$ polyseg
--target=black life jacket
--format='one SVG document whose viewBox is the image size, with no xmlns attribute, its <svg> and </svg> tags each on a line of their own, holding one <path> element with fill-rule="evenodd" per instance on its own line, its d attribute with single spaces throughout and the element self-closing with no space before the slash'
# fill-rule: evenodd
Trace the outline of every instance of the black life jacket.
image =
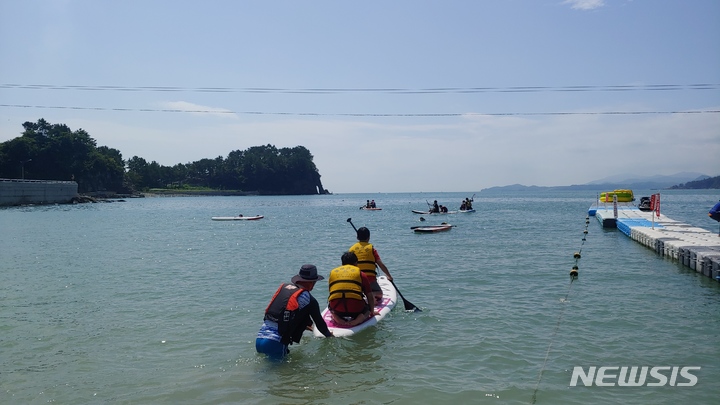
<svg viewBox="0 0 720 405">
<path fill-rule="evenodd" d="M 281 343 L 286 345 L 299 342 L 306 327 L 308 315 L 307 310 L 299 308 L 299 304 L 297 300 L 298 296 L 305 290 L 294 284 L 284 283 L 279 287 L 265 311 L 264 320 L 275 321 L 278 325 L 278 332 L 281 337 Z"/>
</svg>

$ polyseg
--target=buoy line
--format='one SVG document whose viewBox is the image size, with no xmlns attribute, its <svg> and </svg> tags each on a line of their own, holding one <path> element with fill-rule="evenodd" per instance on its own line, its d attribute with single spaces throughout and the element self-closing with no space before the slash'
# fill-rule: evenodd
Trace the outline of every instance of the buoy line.
<svg viewBox="0 0 720 405">
<path fill-rule="evenodd" d="M 581 258 L 582 249 L 587 239 L 588 229 L 590 220 L 588 215 L 585 220 L 585 229 L 583 230 L 583 234 L 581 246 L 579 250 L 573 254 L 573 257 L 575 262 L 569 274 L 570 276 L 570 282 L 565 296 L 561 301 L 562 305 L 555 328 L 551 336 L 550 342 L 546 353 L 530 403 L 535 405 L 537 397 L 537 394 L 548 359 L 556 336 L 561 324 L 564 313 L 566 303 L 574 281 L 578 279 L 579 268 L 578 263 Z"/>
</svg>

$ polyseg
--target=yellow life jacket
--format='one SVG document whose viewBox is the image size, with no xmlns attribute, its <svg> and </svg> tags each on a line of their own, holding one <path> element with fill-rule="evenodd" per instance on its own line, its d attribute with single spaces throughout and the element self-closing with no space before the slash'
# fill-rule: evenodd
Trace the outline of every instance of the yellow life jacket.
<svg viewBox="0 0 720 405">
<path fill-rule="evenodd" d="M 351 265 L 343 265 L 332 270 L 329 277 L 329 301 L 336 299 L 343 298 L 363 300 L 363 294 L 361 273 L 358 267 Z"/>
<path fill-rule="evenodd" d="M 368 276 L 377 277 L 375 258 L 373 252 L 373 245 L 368 242 L 358 242 L 350 247 L 349 251 L 354 252 L 358 259 L 358 265 L 359 269 L 368 275 Z"/>
</svg>

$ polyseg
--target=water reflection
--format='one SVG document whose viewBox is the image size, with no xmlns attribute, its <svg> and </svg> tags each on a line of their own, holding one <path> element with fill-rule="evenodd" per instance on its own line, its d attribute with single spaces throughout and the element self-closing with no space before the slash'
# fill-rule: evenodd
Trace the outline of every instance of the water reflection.
<svg viewBox="0 0 720 405">
<path fill-rule="evenodd" d="M 353 338 L 303 339 L 301 346 L 291 347 L 291 354 L 285 362 L 281 363 L 266 362 L 258 371 L 264 375 L 260 378 L 266 383 L 266 394 L 280 400 L 297 400 L 312 402 L 327 400 L 339 394 L 357 393 L 359 387 L 387 383 L 389 371 L 387 365 L 383 363 L 380 348 L 383 344 L 384 334 L 376 329 L 364 331 Z"/>
</svg>

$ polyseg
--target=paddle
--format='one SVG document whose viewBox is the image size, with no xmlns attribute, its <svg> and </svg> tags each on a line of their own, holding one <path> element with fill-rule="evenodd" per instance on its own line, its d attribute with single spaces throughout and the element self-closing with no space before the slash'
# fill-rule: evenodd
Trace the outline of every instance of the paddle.
<svg viewBox="0 0 720 405">
<path fill-rule="evenodd" d="M 393 280 L 389 280 L 396 290 L 400 296 L 403 301 L 404 306 L 406 311 L 408 311 L 423 312 L 419 308 L 404 298 L 404 297 L 395 284 Z M 350 223 L 354 230 L 357 232 L 357 229 L 353 223 L 352 224 L 351 218 L 347 218 L 347 222 Z"/>
<path fill-rule="evenodd" d="M 434 210 L 434 205 L 428 202 L 430 201 L 426 200 L 426 204 L 428 205 L 428 214 L 432 214 L 436 212 Z"/>
<path fill-rule="evenodd" d="M 394 281 L 390 280 L 391 283 L 394 287 L 400 296 L 403 301 L 406 312 L 407 311 L 422 312 L 418 307 L 414 305 L 404 298 L 402 294 L 397 287 L 394 282 Z"/>
</svg>

